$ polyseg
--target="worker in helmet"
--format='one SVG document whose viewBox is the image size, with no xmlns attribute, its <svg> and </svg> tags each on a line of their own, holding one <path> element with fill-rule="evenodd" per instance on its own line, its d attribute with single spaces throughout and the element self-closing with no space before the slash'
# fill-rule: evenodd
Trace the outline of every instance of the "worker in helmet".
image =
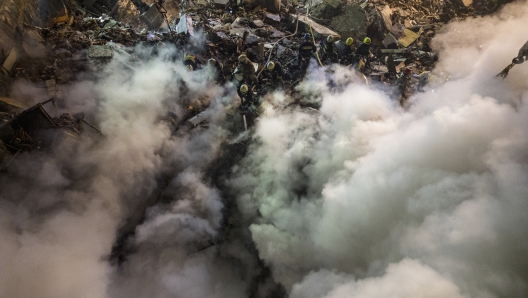
<svg viewBox="0 0 528 298">
<path fill-rule="evenodd" d="M 255 106 L 257 102 L 256 98 L 253 96 L 253 92 L 250 87 L 246 84 L 242 84 L 237 90 L 237 92 L 241 100 L 241 105 L 240 103 L 239 109 L 240 113 L 246 116 L 250 116 L 252 113 L 256 111 L 256 106 Z"/>
<path fill-rule="evenodd" d="M 257 79 L 255 73 L 255 68 L 253 64 L 248 58 L 245 54 L 241 54 L 238 58 L 238 62 L 237 71 L 241 73 L 243 78 L 242 81 L 252 84 L 256 83 Z"/>
<path fill-rule="evenodd" d="M 516 64 L 520 64 L 524 62 L 528 57 L 528 42 L 526 42 L 521 48 L 519 51 L 518 56 L 512 60 L 512 63 Z"/>
<path fill-rule="evenodd" d="M 323 61 L 328 60 L 332 63 L 336 63 L 337 62 L 337 58 L 336 54 L 334 50 L 334 38 L 331 34 L 323 41 L 322 46 L 322 57 Z"/>
<path fill-rule="evenodd" d="M 283 73 L 283 69 L 281 63 L 277 61 L 271 61 L 266 64 L 266 68 L 263 75 L 268 78 L 270 78 L 274 81 L 276 82 L 280 82 L 282 81 Z"/>
<path fill-rule="evenodd" d="M 396 83 L 398 87 L 399 94 L 398 98 L 401 105 L 403 106 L 404 103 L 406 99 L 410 96 L 411 92 L 411 79 L 412 71 L 410 68 L 406 68 L 398 78 Z"/>
<path fill-rule="evenodd" d="M 250 104 L 255 103 L 255 99 L 253 95 L 253 92 L 248 84 L 241 84 L 237 91 L 238 94 L 241 99 L 243 105 L 246 104 Z"/>
<path fill-rule="evenodd" d="M 220 62 L 213 58 L 210 58 L 207 63 L 214 71 L 215 72 L 214 77 L 216 82 L 218 83 L 222 83 L 226 80 L 225 79 L 223 71 L 223 66 Z"/>
<path fill-rule="evenodd" d="M 340 60 L 340 63 L 344 65 L 349 65 L 355 63 L 355 53 L 356 51 L 353 38 L 349 36 L 346 40 L 344 50 L 343 48 L 342 56 Z"/>
<path fill-rule="evenodd" d="M 298 65 L 300 66 L 302 62 L 303 59 L 307 59 L 309 60 L 312 56 L 312 54 L 316 52 L 316 47 L 314 43 L 312 42 L 311 35 L 307 32 L 304 36 L 304 41 L 300 44 L 298 52 Z"/>
<path fill-rule="evenodd" d="M 371 40 L 369 37 L 365 37 L 363 41 L 358 47 L 356 51 L 356 55 L 364 57 L 368 57 L 370 56 L 370 52 Z"/>
<path fill-rule="evenodd" d="M 184 61 L 184 65 L 190 70 L 197 70 L 198 66 L 197 67 L 196 56 L 193 54 L 187 54 L 185 57 Z"/>
</svg>

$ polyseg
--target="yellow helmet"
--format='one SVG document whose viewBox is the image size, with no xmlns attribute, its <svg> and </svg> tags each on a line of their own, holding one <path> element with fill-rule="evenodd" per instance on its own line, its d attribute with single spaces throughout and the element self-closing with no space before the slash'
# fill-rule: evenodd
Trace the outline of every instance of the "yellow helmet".
<svg viewBox="0 0 528 298">
<path fill-rule="evenodd" d="M 334 37 L 331 35 L 329 35 L 326 40 L 327 40 L 328 43 L 333 43 L 334 41 Z"/>
<path fill-rule="evenodd" d="M 247 56 L 245 54 L 241 54 L 238 58 L 239 61 L 242 62 L 246 62 L 247 60 Z"/>
<path fill-rule="evenodd" d="M 194 62 L 195 60 L 195 55 L 191 54 L 187 54 L 185 57 L 185 60 L 190 60 Z"/>
<path fill-rule="evenodd" d="M 208 61 L 208 62 L 211 66 L 215 66 L 217 62 L 216 59 L 212 58 L 211 57 Z"/>
<path fill-rule="evenodd" d="M 365 37 L 365 40 L 364 38 L 363 43 L 367 44 L 371 44 L 371 39 L 369 37 Z"/>
<path fill-rule="evenodd" d="M 249 88 L 246 84 L 242 84 L 240 88 L 241 93 L 242 93 L 244 94 L 248 92 Z"/>
<path fill-rule="evenodd" d="M 428 77 L 428 81 L 429 83 L 437 81 L 436 80 L 436 76 L 432 74 L 431 73 Z"/>
<path fill-rule="evenodd" d="M 270 61 L 269 63 L 268 61 L 266 68 L 267 66 L 267 69 L 271 71 L 272 70 L 274 69 L 275 65 L 276 64 L 272 61 Z"/>
<path fill-rule="evenodd" d="M 187 65 L 187 69 L 191 71 L 193 71 L 193 66 L 191 65 Z"/>
<path fill-rule="evenodd" d="M 347 37 L 346 44 L 347 46 L 351 46 L 353 43 L 353 38 L 349 37 L 348 39 Z"/>
</svg>

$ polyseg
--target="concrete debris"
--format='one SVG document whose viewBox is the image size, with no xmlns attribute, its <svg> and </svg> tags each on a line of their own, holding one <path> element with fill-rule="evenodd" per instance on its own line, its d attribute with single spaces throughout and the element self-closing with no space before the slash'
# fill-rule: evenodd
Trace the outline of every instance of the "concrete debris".
<svg viewBox="0 0 528 298">
<path fill-rule="evenodd" d="M 88 123 L 83 116 L 75 118 L 69 114 L 65 113 L 56 118 L 51 117 L 43 106 L 55 100 L 51 99 L 19 112 L 5 112 L 0 109 L 0 142 L 12 154 L 44 148 L 60 144 L 65 137 L 78 137 L 84 129 L 84 124 L 99 132 L 100 132 L 96 127 Z M 16 100 L 9 99 L 7 102 L 12 105 Z"/>
<path fill-rule="evenodd" d="M 9 53 L 7 57 L 2 66 L 3 70 L 9 74 L 17 62 L 18 58 L 18 53 L 16 49 L 14 47 Z"/>
<path fill-rule="evenodd" d="M 156 3 L 154 3 L 150 5 L 150 6 L 147 10 L 140 15 L 140 19 L 146 24 L 150 30 L 158 29 L 163 23 L 164 19 L 161 13 L 160 13 Z"/>
<path fill-rule="evenodd" d="M 110 46 L 104 45 L 95 45 L 88 48 L 88 57 L 93 58 L 111 58 L 112 56 L 112 50 Z"/>
<path fill-rule="evenodd" d="M 403 33 L 398 40 L 399 44 L 400 44 L 404 47 L 407 47 L 411 45 L 420 35 L 422 31 L 422 29 L 421 29 L 417 32 L 415 32 L 409 29 L 405 29 Z"/>
<path fill-rule="evenodd" d="M 299 16 L 299 25 L 300 29 L 304 32 L 308 32 L 312 31 L 316 39 L 321 39 L 325 38 L 330 35 L 336 37 L 337 39 L 342 38 L 339 36 L 341 35 L 336 32 L 324 26 L 317 23 L 310 18 L 303 15 Z M 313 30 L 310 30 L 310 26 L 311 28 Z"/>
<path fill-rule="evenodd" d="M 397 47 L 398 43 L 398 39 L 397 39 L 390 33 L 389 33 L 382 42 L 383 46 L 387 47 L 385 48 L 393 47 Z"/>
<path fill-rule="evenodd" d="M 329 20 L 334 17 L 340 14 L 342 6 L 343 8 L 344 2 L 345 1 L 337 0 L 323 0 L 322 2 L 314 6 L 312 10 L 312 14 L 315 18 L 325 20 Z"/>
<path fill-rule="evenodd" d="M 343 13 L 333 19 L 330 23 L 330 27 L 335 29 L 341 36 L 344 39 L 351 37 L 358 40 L 362 37 L 366 36 L 367 30 L 367 15 L 364 9 L 359 6 L 361 5 L 353 4 L 352 5 L 348 5 L 343 8 Z"/>
<path fill-rule="evenodd" d="M 152 49 L 152 55 L 156 55 L 161 47 L 171 44 L 180 51 L 173 59 L 182 59 L 190 51 L 194 51 L 193 71 L 203 69 L 208 58 L 213 58 L 222 66 L 217 68 L 217 82 L 233 81 L 237 84 L 249 84 L 254 98 L 239 111 L 250 125 L 258 112 L 259 99 L 278 88 L 283 88 L 288 96 L 295 97 L 295 86 L 301 81 L 312 58 L 322 64 L 338 63 L 361 72 L 366 81 L 378 81 L 380 85 L 387 86 L 388 94 L 404 99 L 414 92 L 420 92 L 425 81 L 423 73 L 431 73 L 436 63 L 436 56 L 429 44 L 436 32 L 446 23 L 453 19 L 488 13 L 498 8 L 485 1 L 458 0 L 452 1 L 391 0 L 370 1 L 321 0 L 306 13 L 310 3 L 305 1 L 293 8 L 295 1 L 261 0 L 239 2 L 237 7 L 227 0 L 204 1 L 200 4 L 187 1 L 185 7 L 165 2 L 166 8 L 159 2 L 128 7 L 116 2 L 111 8 L 101 4 L 103 0 L 78 0 L 82 5 L 66 7 L 53 17 L 48 28 L 20 26 L 23 38 L 20 43 L 0 51 L 3 75 L 13 78 L 22 78 L 46 90 L 49 96 L 58 99 L 62 97 L 61 87 L 76 80 L 79 75 L 89 70 L 96 71 L 115 57 L 124 55 L 130 58 L 117 60 L 129 69 L 135 69 L 135 63 L 142 63 L 142 53 L 137 53 L 137 44 Z M 56 119 L 47 116 L 37 107 L 48 123 L 57 126 L 67 123 L 78 123 L 64 115 Z M 187 120 L 195 126 L 205 121 L 196 122 L 204 117 L 200 112 L 207 107 L 195 107 Z M 197 47 L 192 38 L 195 32 L 201 32 L 205 38 L 204 46 Z M 246 73 L 242 74 L 237 57 L 244 54 L 248 57 Z M 3 123 L 12 120 L 15 114 L 1 110 Z M 28 132 L 28 137 L 20 134 L 16 138 L 22 143 L 36 139 Z M 9 97 L 9 88 L 0 88 L 0 97 Z M 337 42 L 331 47 L 324 41 L 331 35 Z M 2 145 L 11 146 L 14 139 L 2 139 Z M 267 70 L 268 61 L 274 62 L 275 70 Z M 350 37 L 354 39 L 348 47 L 345 42 Z M 371 42 L 367 45 L 362 43 L 367 36 Z M 312 35 L 307 39 L 302 38 L 306 32 Z M 392 90 L 406 90 L 403 95 Z M 409 85 L 401 89 L 402 81 Z M 0 102 L 0 109 L 7 103 Z M 307 56 L 299 55 L 302 50 Z M 287 99 L 293 103 L 296 99 Z"/>
</svg>

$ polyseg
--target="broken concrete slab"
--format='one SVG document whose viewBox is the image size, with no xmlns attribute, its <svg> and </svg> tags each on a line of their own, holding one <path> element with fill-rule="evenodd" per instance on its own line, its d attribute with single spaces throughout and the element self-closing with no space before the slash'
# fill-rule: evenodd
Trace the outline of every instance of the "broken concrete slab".
<svg viewBox="0 0 528 298">
<path fill-rule="evenodd" d="M 270 13 L 267 13 L 264 21 L 269 24 L 274 26 L 279 24 L 281 19 L 279 15 Z"/>
<path fill-rule="evenodd" d="M 391 45 L 393 45 L 397 46 L 398 44 L 398 39 L 394 37 L 390 32 L 381 43 L 387 48 Z"/>
<path fill-rule="evenodd" d="M 264 22 L 263 21 L 259 19 L 255 19 L 254 21 L 253 19 L 252 25 L 256 28 L 261 28 L 265 26 Z"/>
<path fill-rule="evenodd" d="M 311 13 L 315 18 L 328 20 L 340 14 L 341 12 L 341 8 L 343 7 L 344 3 L 343 1 L 339 0 L 323 0 L 320 4 L 316 5 L 311 11 Z"/>
<path fill-rule="evenodd" d="M 392 20 L 391 22 L 392 9 L 387 5 L 386 5 L 380 10 L 380 14 L 381 16 L 386 29 L 387 30 L 391 30 L 392 28 Z"/>
<path fill-rule="evenodd" d="M 411 45 L 420 35 L 422 31 L 422 29 L 420 29 L 418 33 L 413 31 L 409 29 L 405 29 L 402 35 L 398 40 L 399 44 L 405 47 L 407 47 Z"/>
<path fill-rule="evenodd" d="M 351 37 L 358 40 L 362 37 L 366 36 L 367 28 L 367 18 L 365 10 L 360 6 L 355 4 L 344 6 L 343 10 L 343 14 L 335 18 L 331 21 L 330 26 L 338 32 L 344 40 L 345 38 Z"/>
<path fill-rule="evenodd" d="M 395 23 L 390 31 L 390 32 L 395 38 L 399 38 L 401 36 L 405 29 L 405 26 L 403 24 L 397 23 L 396 24 Z"/>
<path fill-rule="evenodd" d="M 94 45 L 89 48 L 88 49 L 88 57 L 91 58 L 111 58 L 112 56 L 112 50 L 110 46 L 104 45 Z"/>
<path fill-rule="evenodd" d="M 16 49 L 14 47 L 9 53 L 7 57 L 2 66 L 4 71 L 8 73 L 10 73 L 13 68 L 18 60 L 18 53 Z"/>
<path fill-rule="evenodd" d="M 243 42 L 247 45 L 250 45 L 258 43 L 260 40 L 261 39 L 257 36 L 251 33 L 250 33 L 245 40 L 245 42 Z"/>
<path fill-rule="evenodd" d="M 145 23 L 149 28 L 151 30 L 157 29 L 163 24 L 164 20 L 163 15 L 159 12 L 157 8 L 156 3 L 154 3 L 150 5 L 149 9 L 140 15 L 139 19 Z"/>
<path fill-rule="evenodd" d="M 333 36 L 338 39 L 341 38 L 340 34 L 324 26 L 317 23 L 310 18 L 307 17 L 303 15 L 304 16 L 299 16 L 299 28 L 300 32 L 310 32 L 310 27 L 311 27 L 315 38 L 320 39 L 324 38 L 329 35 Z M 295 16 L 290 16 L 294 19 L 295 19 Z"/>
<path fill-rule="evenodd" d="M 285 36 L 285 34 L 281 31 L 274 29 L 273 28 L 272 33 L 269 37 L 272 38 L 281 38 Z"/>
</svg>

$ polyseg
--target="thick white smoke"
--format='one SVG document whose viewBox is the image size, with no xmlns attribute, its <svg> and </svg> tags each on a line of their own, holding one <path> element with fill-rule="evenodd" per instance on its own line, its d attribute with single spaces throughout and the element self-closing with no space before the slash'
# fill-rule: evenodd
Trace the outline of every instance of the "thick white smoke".
<svg viewBox="0 0 528 298">
<path fill-rule="evenodd" d="M 527 65 L 515 66 L 506 81 L 493 78 L 515 55 L 528 36 L 526 2 L 508 5 L 499 15 L 449 24 L 433 41 L 441 53 L 437 73 L 451 74 L 449 82 L 437 81 L 410 100 L 410 109 L 405 111 L 376 88 L 366 86 L 349 70 L 337 66 L 333 75 L 325 74 L 324 69 L 315 69 L 301 86 L 306 101 L 322 103 L 319 111 L 287 105 L 283 94 L 275 94 L 267 111 L 259 117 L 249 149 L 240 144 L 224 149 L 236 118 L 230 114 L 238 101 L 232 89 L 214 86 L 208 69 L 190 73 L 178 62 L 172 62 L 173 48 L 161 48 L 157 57 L 137 59 L 117 53 L 95 83 L 81 82 L 66 89 L 65 109 L 86 113 L 101 129 L 104 135 L 57 147 L 52 154 L 19 155 L 0 179 L 0 297 L 297 297 L 515 297 L 528 295 L 527 220 L 528 194 L 528 149 Z M 208 107 L 209 125 L 189 130 L 165 120 L 168 112 L 180 122 L 191 107 Z M 118 238 L 120 242 L 122 257 L 110 256 Z M 137 48 L 136 55 L 150 57 L 150 49 Z M 18 93 L 29 97 L 34 91 L 18 87 Z M 246 154 L 233 168 L 226 160 L 235 160 Z M 328 88 L 327 79 L 339 87 Z"/>
<path fill-rule="evenodd" d="M 276 281 L 284 285 L 293 297 L 489 297 L 522 296 L 527 294 L 528 259 L 522 252 L 526 249 L 528 224 L 524 212 L 528 207 L 528 174 L 526 149 L 528 144 L 528 109 L 524 102 L 528 88 L 526 65 L 516 66 L 506 80 L 495 79 L 494 75 L 507 65 L 528 38 L 527 20 L 528 6 L 523 2 L 509 5 L 497 16 L 473 19 L 448 25 L 433 43 L 441 52 L 437 71 L 450 74 L 450 81 L 432 84 L 427 91 L 412 98 L 409 110 L 404 111 L 384 95 L 368 87 L 351 84 L 336 92 L 328 88 L 320 89 L 321 110 L 317 114 L 301 108 L 271 110 L 260 118 L 255 134 L 256 143 L 250 147 L 250 154 L 234 172 L 237 178 L 232 180 L 232 186 L 239 189 L 238 203 L 247 218 L 254 219 L 250 229 L 261 258 L 269 265 Z M 305 85 L 320 85 L 325 76 L 319 71 L 311 74 L 317 79 Z M 336 77 L 354 76 L 338 68 Z"/>
<path fill-rule="evenodd" d="M 205 168 L 217 154 L 221 143 L 227 136 L 226 130 L 217 123 L 224 122 L 226 108 L 233 99 L 232 93 L 222 98 L 223 87 L 212 87 L 211 74 L 206 70 L 189 74 L 180 62 L 172 62 L 169 57 L 176 52 L 170 47 L 161 50 L 158 56 L 138 63 L 132 56 L 115 53 L 113 61 L 99 74 L 95 84 L 81 82 L 67 88 L 66 111 L 83 112 L 96 121 L 104 136 L 92 138 L 86 136 L 77 142 L 66 143 L 56 147 L 53 155 L 45 154 L 17 155 L 7 173 L 0 176 L 2 188 L 0 196 L 1 212 L 0 239 L 0 297 L 109 297 L 140 297 L 134 294 L 125 295 L 127 283 L 135 280 L 136 274 L 153 282 L 149 296 L 161 297 L 167 290 L 158 287 L 160 280 L 173 288 L 183 284 L 191 291 L 195 283 L 194 276 L 208 271 L 203 262 L 211 257 L 199 255 L 185 266 L 169 256 L 175 255 L 187 260 L 186 254 L 196 251 L 214 239 L 221 225 L 223 204 L 218 190 L 207 183 L 208 178 L 203 175 Z M 130 224 L 138 224 L 148 206 L 152 205 L 162 196 L 175 202 L 148 209 L 144 224 L 138 227 L 135 248 L 139 257 L 131 256 L 128 265 L 118 271 L 110 262 L 110 255 L 119 230 Z M 184 134 L 175 129 L 166 118 L 170 111 L 177 122 L 181 122 L 189 106 L 210 105 L 211 119 L 209 127 Z M 147 259 L 161 257 L 158 263 L 145 264 Z M 136 53 L 150 53 L 150 49 L 137 48 Z M 229 273 L 227 269 L 217 275 L 227 277 Z M 173 280 L 186 277 L 192 280 L 180 282 Z M 160 256 L 164 247 L 173 250 Z M 163 194 L 159 188 L 169 180 Z M 182 268 L 178 274 L 173 268 Z M 227 266 L 218 266 L 220 271 Z M 145 281 L 141 286 L 148 288 Z M 204 277 L 203 283 L 210 281 Z"/>
</svg>

